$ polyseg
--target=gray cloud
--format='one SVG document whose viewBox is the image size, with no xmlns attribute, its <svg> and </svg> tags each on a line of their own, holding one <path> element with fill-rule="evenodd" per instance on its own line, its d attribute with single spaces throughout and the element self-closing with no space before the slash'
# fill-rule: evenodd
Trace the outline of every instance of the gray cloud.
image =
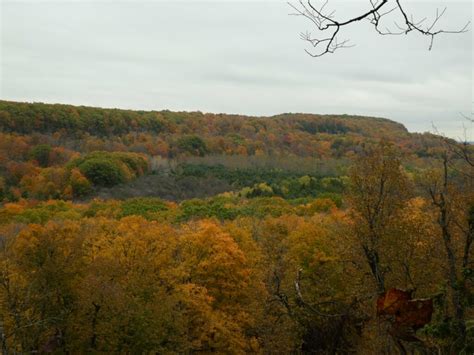
<svg viewBox="0 0 474 355">
<path fill-rule="evenodd" d="M 142 109 L 198 110 L 203 111 L 267 115 L 285 112 L 340 113 L 375 115 L 400 121 L 413 131 L 427 131 L 432 129 L 432 121 L 441 130 L 454 137 L 462 134 L 462 119 L 458 112 L 471 112 L 472 94 L 472 34 L 439 36 L 432 52 L 427 51 L 428 39 L 417 36 L 382 37 L 375 35 L 368 24 L 358 24 L 345 33 L 357 46 L 320 59 L 312 59 L 304 53 L 305 44 L 297 39 L 300 32 L 312 27 L 300 18 L 288 16 L 290 10 L 285 2 L 177 1 L 118 2 L 69 0 L 60 2 L 30 1 L 4 1 L 1 6 L 1 99 L 53 102 Z M 441 25 L 447 27 L 457 26 L 459 21 L 470 20 L 472 7 L 470 1 L 450 3 L 448 11 Z M 421 14 L 432 11 L 442 3 L 424 1 L 413 5 L 413 12 Z M 344 2 L 343 11 L 350 14 L 366 2 Z"/>
</svg>

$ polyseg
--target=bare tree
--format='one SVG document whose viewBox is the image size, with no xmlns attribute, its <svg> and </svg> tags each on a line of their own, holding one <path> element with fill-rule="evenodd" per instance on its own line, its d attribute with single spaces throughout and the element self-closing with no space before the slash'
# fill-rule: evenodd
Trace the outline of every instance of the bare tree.
<svg viewBox="0 0 474 355">
<path fill-rule="evenodd" d="M 447 270 L 447 279 L 451 292 L 451 300 L 454 311 L 454 317 L 456 330 L 459 337 L 457 341 L 463 345 L 466 337 L 466 308 L 465 301 L 468 297 L 472 268 L 471 252 L 474 239 L 474 207 L 472 198 L 474 195 L 470 192 L 472 187 L 472 174 L 463 174 L 460 181 L 455 181 L 451 167 L 454 160 L 459 160 L 458 156 L 452 152 L 449 146 L 441 155 L 442 168 L 425 175 L 422 184 L 426 189 L 437 214 L 437 221 L 446 254 Z M 467 163 L 465 169 L 472 170 L 471 166 Z"/>
<path fill-rule="evenodd" d="M 382 295 L 386 290 L 385 275 L 389 271 L 382 266 L 383 262 L 379 258 L 382 250 L 381 241 L 389 235 L 402 207 L 411 194 L 411 188 L 408 180 L 402 169 L 397 150 L 391 145 L 382 141 L 378 146 L 368 148 L 354 162 L 349 172 L 350 182 L 348 201 L 352 208 L 353 225 L 355 234 L 358 238 L 377 288 L 377 292 Z"/>
<path fill-rule="evenodd" d="M 346 19 L 337 18 L 334 10 L 330 10 L 328 5 L 329 0 L 320 1 L 304 0 L 298 0 L 297 4 L 289 3 L 289 5 L 296 11 L 290 15 L 301 16 L 309 20 L 321 36 L 314 36 L 309 32 L 301 33 L 301 38 L 306 41 L 313 47 L 312 51 L 306 50 L 307 53 L 313 57 L 319 57 L 329 53 L 333 53 L 338 49 L 351 47 L 348 39 L 340 40 L 338 37 L 344 28 L 359 21 L 366 20 L 372 25 L 377 33 L 381 35 L 398 35 L 407 34 L 413 32 L 430 38 L 429 46 L 429 50 L 432 49 L 435 36 L 440 34 L 459 33 L 467 32 L 470 21 L 456 29 L 452 30 L 438 29 L 437 24 L 447 11 L 446 7 L 442 10 L 436 9 L 436 14 L 430 22 L 427 17 L 415 20 L 413 16 L 406 11 L 405 7 L 401 4 L 401 0 L 369 0 L 367 9 L 362 11 L 356 16 Z M 388 27 L 387 22 L 393 20 L 393 24 Z"/>
<path fill-rule="evenodd" d="M 451 154 L 452 158 L 448 160 L 451 169 L 455 170 L 456 172 L 469 178 L 474 179 L 474 145 L 472 141 L 472 137 L 468 136 L 466 125 L 463 125 L 464 131 L 463 137 L 459 137 L 455 139 L 450 138 L 442 132 L 433 124 L 434 133 L 442 138 L 446 149 Z M 471 112 L 471 117 L 463 113 L 459 114 L 470 124 L 474 124 L 474 113 Z M 453 164 L 453 161 L 459 163 L 461 160 L 461 169 L 458 164 Z M 462 165 L 463 162 L 465 166 Z"/>
</svg>

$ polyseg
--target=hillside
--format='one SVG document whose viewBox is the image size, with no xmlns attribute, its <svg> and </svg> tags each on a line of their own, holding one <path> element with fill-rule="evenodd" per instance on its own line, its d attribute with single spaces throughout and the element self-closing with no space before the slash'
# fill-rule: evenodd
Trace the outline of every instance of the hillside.
<svg viewBox="0 0 474 355">
<path fill-rule="evenodd" d="M 97 148 L 109 150 L 130 150 L 168 158 L 186 155 L 231 154 L 250 155 L 266 154 L 270 155 L 323 156 L 340 155 L 356 148 L 362 142 L 384 138 L 402 143 L 409 142 L 414 150 L 418 144 L 422 147 L 415 135 L 410 135 L 403 125 L 386 119 L 343 115 L 283 114 L 270 117 L 255 117 L 221 114 L 205 114 L 200 112 L 140 111 L 95 108 L 79 106 L 23 103 L 0 101 L 0 128 L 2 132 L 24 135 L 39 134 L 44 137 L 51 136 L 51 140 L 64 139 L 77 150 L 87 152 Z M 196 135 L 201 139 L 193 139 Z"/>
<path fill-rule="evenodd" d="M 108 109 L 67 105 L 0 101 L 0 194 L 10 200 L 22 197 L 47 198 L 89 198 L 96 196 L 121 198 L 125 197 L 154 196 L 174 200 L 209 196 L 226 191 L 239 191 L 265 182 L 277 195 L 284 197 L 304 197 L 307 193 L 299 193 L 288 187 L 304 175 L 319 180 L 326 177 L 338 178 L 343 176 L 348 161 L 366 146 L 385 140 L 397 145 L 413 164 L 421 164 L 435 152 L 441 141 L 438 137 L 427 134 L 412 134 L 401 124 L 387 119 L 344 115 L 326 115 L 287 113 L 269 117 L 259 117 L 195 112 L 143 111 Z M 319 181 L 319 192 L 341 192 L 342 181 L 335 183 L 339 188 L 323 188 Z"/>
<path fill-rule="evenodd" d="M 254 127 L 257 131 L 261 129 L 268 130 L 280 128 L 298 130 L 312 134 L 323 133 L 333 134 L 348 133 L 356 133 L 369 136 L 388 134 L 402 135 L 408 132 L 402 124 L 383 118 L 342 115 L 324 115 L 293 113 L 288 113 L 264 117 L 224 114 L 213 114 L 198 112 L 174 112 L 166 110 L 160 111 L 138 111 L 57 104 L 27 103 L 4 101 L 0 100 L 0 128 L 5 131 L 21 133 L 52 133 L 63 129 L 68 135 L 76 135 L 80 133 L 102 136 L 119 135 L 132 132 L 152 132 L 158 134 L 167 134 L 174 133 L 176 129 L 181 129 L 185 126 L 191 126 L 196 134 L 224 135 L 229 134 L 246 134 L 247 126 Z"/>
<path fill-rule="evenodd" d="M 396 343 L 408 349 L 405 353 L 473 353 L 474 336 L 468 327 L 474 318 L 474 271 L 470 265 L 474 220 L 472 146 L 449 144 L 439 136 L 408 132 L 403 125 L 386 119 L 341 115 L 283 114 L 266 118 L 194 112 L 149 112 L 0 101 L 0 336 L 3 353 L 107 353 L 364 354 L 392 353 Z M 458 338 L 461 330 L 466 329 L 465 340 Z"/>
</svg>

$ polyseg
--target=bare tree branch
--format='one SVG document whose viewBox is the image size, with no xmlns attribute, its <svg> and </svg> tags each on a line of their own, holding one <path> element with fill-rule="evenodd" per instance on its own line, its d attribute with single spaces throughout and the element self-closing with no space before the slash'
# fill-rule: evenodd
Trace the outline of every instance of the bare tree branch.
<svg viewBox="0 0 474 355">
<path fill-rule="evenodd" d="M 329 53 L 333 53 L 338 49 L 351 47 L 354 45 L 348 45 L 349 40 L 339 40 L 337 36 L 340 34 L 342 28 L 349 25 L 362 20 L 367 20 L 373 25 L 376 32 L 381 35 L 400 35 L 415 32 L 430 38 L 428 50 L 432 49 L 435 36 L 442 34 L 463 33 L 468 31 L 470 21 L 458 29 L 453 30 L 435 29 L 439 21 L 445 14 L 447 9 L 446 7 L 442 10 L 437 9 L 435 17 L 431 22 L 427 22 L 427 16 L 419 20 L 415 20 L 412 14 L 409 15 L 399 0 L 369 0 L 370 5 L 369 9 L 354 17 L 343 20 L 337 20 L 335 17 L 335 11 L 329 11 L 328 6 L 329 0 L 325 0 L 320 6 L 316 5 L 317 1 L 307 0 L 298 0 L 297 4 L 287 3 L 295 12 L 290 15 L 301 16 L 309 20 L 319 33 L 328 33 L 328 36 L 313 37 L 310 32 L 301 33 L 301 38 L 312 46 L 312 51 L 305 50 L 311 57 L 320 57 Z M 404 22 L 401 26 L 397 21 L 393 21 L 396 30 L 392 30 L 387 26 L 382 24 L 382 19 L 387 18 L 390 14 L 397 15 Z"/>
</svg>

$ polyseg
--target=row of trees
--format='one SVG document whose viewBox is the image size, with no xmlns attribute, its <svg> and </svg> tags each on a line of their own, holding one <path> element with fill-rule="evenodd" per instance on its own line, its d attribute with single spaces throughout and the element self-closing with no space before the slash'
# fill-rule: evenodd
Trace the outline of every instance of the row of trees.
<svg viewBox="0 0 474 355">
<path fill-rule="evenodd" d="M 51 104 L 0 101 L 0 127 L 1 131 L 29 134 L 36 132 L 51 133 L 62 131 L 71 136 L 78 136 L 88 133 L 92 135 L 103 136 L 121 135 L 132 132 L 148 132 L 156 134 L 164 133 L 169 134 L 173 133 L 188 134 L 194 133 L 215 135 L 240 134 L 244 136 L 264 130 L 277 132 L 281 129 L 302 130 L 312 134 L 321 133 L 335 134 L 352 132 L 370 135 L 380 134 L 372 124 L 376 123 L 378 129 L 386 132 L 393 131 L 402 134 L 408 131 L 400 124 L 387 120 L 353 116 L 349 116 L 297 114 L 284 114 L 271 117 L 254 117 L 235 115 L 217 114 L 204 114 L 200 112 L 140 111 L 95 108 L 91 107 Z"/>
<path fill-rule="evenodd" d="M 43 224 L 51 220 L 79 220 L 83 218 L 100 217 L 111 219 L 119 219 L 126 216 L 135 215 L 140 216 L 148 220 L 175 224 L 200 219 L 215 219 L 222 222 L 247 217 L 265 218 L 267 216 L 279 217 L 283 215 L 312 216 L 316 213 L 330 211 L 337 207 L 339 199 L 334 200 L 328 197 L 289 200 L 285 200 L 279 197 L 260 197 L 249 199 L 241 198 L 232 193 L 225 193 L 216 197 L 204 199 L 190 199 L 177 203 L 165 201 L 158 198 L 143 197 L 121 200 L 93 200 L 92 202 L 76 204 L 69 201 L 55 200 L 40 202 L 33 200 L 23 200 L 13 203 L 6 203 L 0 211 L 0 224 L 17 223 L 29 224 L 34 223 Z"/>
<path fill-rule="evenodd" d="M 47 199 L 56 198 L 69 199 L 86 196 L 91 192 L 94 186 L 112 186 L 130 181 L 149 172 L 148 158 L 141 154 L 125 152 L 95 152 L 80 157 L 76 154 L 71 156 L 69 161 L 60 165 L 48 166 L 53 159 L 54 150 L 49 145 L 37 145 L 32 149 L 30 154 L 34 157 L 34 161 L 19 162 L 11 161 L 6 164 L 5 178 L 0 178 L 0 198 L 15 199 L 24 198 Z"/>
<path fill-rule="evenodd" d="M 298 114 L 284 114 L 272 117 L 249 117 L 243 116 L 161 111 L 151 112 L 103 109 L 60 105 L 34 104 L 0 101 L 0 130 L 5 133 L 14 133 L 21 135 L 40 137 L 43 142 L 55 146 L 60 146 L 80 152 L 88 152 L 98 150 L 130 150 L 169 158 L 188 155 L 223 154 L 255 155 L 262 154 L 292 154 L 300 156 L 342 156 L 350 152 L 358 152 L 361 142 L 389 136 L 401 146 L 407 146 L 413 152 L 421 153 L 426 151 L 431 141 L 439 144 L 439 140 L 429 136 L 410 135 L 402 125 L 385 119 L 340 115 L 341 116 Z"/>
</svg>

